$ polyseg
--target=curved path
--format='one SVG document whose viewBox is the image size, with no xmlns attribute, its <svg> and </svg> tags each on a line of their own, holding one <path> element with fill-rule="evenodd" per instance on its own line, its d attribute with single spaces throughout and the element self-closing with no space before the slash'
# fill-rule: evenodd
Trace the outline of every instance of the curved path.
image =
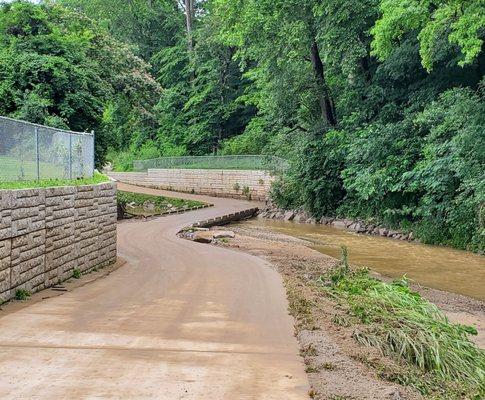
<svg viewBox="0 0 485 400">
<path fill-rule="evenodd" d="M 291 319 L 287 314 L 287 302 L 280 276 L 261 259 L 231 250 L 187 241 L 174 236 L 179 229 L 196 221 L 247 208 L 249 203 L 241 201 L 172 193 L 119 184 L 120 189 L 166 194 L 212 202 L 216 207 L 146 221 L 124 222 L 118 225 L 119 255 L 128 262 L 107 277 L 57 297 L 44 300 L 0 317 L 0 398 L 5 399 L 101 399 L 242 399 L 307 399 L 307 379 L 299 356 Z"/>
</svg>

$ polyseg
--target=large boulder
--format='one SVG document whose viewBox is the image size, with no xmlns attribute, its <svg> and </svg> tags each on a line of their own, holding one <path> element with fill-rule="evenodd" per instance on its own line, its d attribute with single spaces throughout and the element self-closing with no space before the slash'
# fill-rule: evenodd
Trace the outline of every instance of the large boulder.
<svg viewBox="0 0 485 400">
<path fill-rule="evenodd" d="M 353 231 L 358 233 L 362 233 L 367 231 L 367 229 L 362 223 L 358 222 L 352 224 L 347 228 Z"/>
<path fill-rule="evenodd" d="M 298 212 L 294 218 L 294 221 L 298 223 L 304 223 L 311 217 L 305 212 Z"/>
<path fill-rule="evenodd" d="M 378 230 L 378 234 L 381 236 L 387 236 L 389 231 L 385 228 L 379 228 Z"/>
<path fill-rule="evenodd" d="M 338 229 L 345 229 L 347 226 L 347 222 L 345 220 L 341 220 L 337 219 L 333 221 L 332 220 L 331 226 L 332 226 Z"/>
<path fill-rule="evenodd" d="M 278 211 L 275 216 L 275 219 L 280 220 L 284 219 L 284 215 L 286 214 L 282 213 L 284 212 Z"/>
</svg>

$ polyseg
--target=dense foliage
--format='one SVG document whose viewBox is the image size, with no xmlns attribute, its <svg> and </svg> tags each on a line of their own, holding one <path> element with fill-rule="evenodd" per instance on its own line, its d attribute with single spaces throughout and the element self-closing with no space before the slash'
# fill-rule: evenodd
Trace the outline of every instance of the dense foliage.
<svg viewBox="0 0 485 400">
<path fill-rule="evenodd" d="M 343 215 L 377 220 L 391 226 L 414 230 L 418 237 L 429 243 L 442 243 L 483 251 L 485 247 L 484 205 L 485 197 L 485 124 L 483 39 L 485 35 L 485 9 L 483 1 L 370 0 L 366 1 L 338 0 L 302 2 L 294 1 L 216 0 L 220 14 L 227 16 L 221 28 L 221 41 L 238 49 L 237 56 L 251 82 L 243 99 L 258 108 L 258 114 L 248 126 L 244 134 L 226 143 L 224 148 L 230 152 L 247 151 L 275 152 L 293 158 L 293 169 L 274 188 L 274 198 L 283 208 L 303 206 L 314 215 Z"/>
<path fill-rule="evenodd" d="M 94 22 L 83 15 L 55 4 L 35 5 L 25 1 L 17 1 L 10 4 L 2 4 L 0 10 L 0 114 L 47 125 L 81 131 L 95 130 L 97 135 L 96 152 L 98 165 L 102 163 L 109 144 L 113 142 L 125 143 L 131 132 L 146 129 L 152 123 L 153 93 L 159 91 L 159 86 L 149 74 L 147 64 L 133 54 L 128 46 L 114 39 Z"/>
<path fill-rule="evenodd" d="M 483 0 L 209 0 L 131 0 L 122 8 L 117 0 L 52 0 L 36 5 L 17 0 L 0 8 L 0 113 L 57 126 L 98 131 L 97 160 L 102 163 L 106 153 L 117 168 L 129 168 L 133 159 L 172 155 L 229 154 L 275 154 L 291 159 L 292 169 L 274 188 L 274 199 L 284 207 L 304 207 L 315 215 L 343 215 L 377 220 L 388 225 L 413 230 L 423 241 L 485 251 L 485 199 L 484 68 L 485 6 Z"/>
</svg>

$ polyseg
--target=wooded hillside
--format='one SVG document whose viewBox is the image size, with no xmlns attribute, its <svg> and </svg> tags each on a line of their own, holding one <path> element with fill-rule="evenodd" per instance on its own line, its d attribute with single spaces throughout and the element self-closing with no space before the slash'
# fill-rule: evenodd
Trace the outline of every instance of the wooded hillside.
<svg viewBox="0 0 485 400">
<path fill-rule="evenodd" d="M 316 216 L 337 215 L 371 219 L 403 229 L 413 229 L 422 240 L 481 251 L 485 250 L 485 93 L 483 40 L 485 36 L 485 0 L 177 0 L 130 0 L 123 6 L 116 0 L 55 0 L 35 5 L 25 1 L 16 1 L 0 6 L 0 114 L 76 130 L 97 130 L 96 152 L 99 166 L 108 158 L 118 168 L 129 168 L 133 159 L 175 155 L 230 154 L 275 154 L 291 160 L 292 168 L 275 186 L 273 199 L 286 208 L 304 207 Z"/>
</svg>

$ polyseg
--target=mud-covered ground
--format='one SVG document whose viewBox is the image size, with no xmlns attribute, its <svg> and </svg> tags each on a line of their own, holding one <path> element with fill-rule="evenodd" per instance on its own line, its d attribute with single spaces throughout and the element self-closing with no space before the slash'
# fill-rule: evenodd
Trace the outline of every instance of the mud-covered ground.
<svg viewBox="0 0 485 400">
<path fill-rule="evenodd" d="M 236 233 L 236 238 L 216 242 L 220 246 L 226 246 L 264 258 L 274 265 L 283 276 L 288 296 L 291 314 L 295 317 L 295 334 L 298 338 L 312 389 L 309 395 L 316 399 L 420 399 L 420 394 L 410 388 L 398 384 L 399 377 L 405 375 L 404 367 L 383 356 L 377 350 L 358 345 L 352 336 L 357 326 L 346 327 L 334 322 L 341 318 L 345 318 L 345 312 L 312 284 L 315 278 L 334 266 L 338 261 L 308 247 L 309 243 L 303 240 L 259 228 L 251 227 L 231 226 L 231 230 Z M 484 348 L 485 303 L 462 296 L 414 285 L 414 289 L 436 304 L 455 322 L 476 326 L 480 334 L 475 340 Z"/>
</svg>

